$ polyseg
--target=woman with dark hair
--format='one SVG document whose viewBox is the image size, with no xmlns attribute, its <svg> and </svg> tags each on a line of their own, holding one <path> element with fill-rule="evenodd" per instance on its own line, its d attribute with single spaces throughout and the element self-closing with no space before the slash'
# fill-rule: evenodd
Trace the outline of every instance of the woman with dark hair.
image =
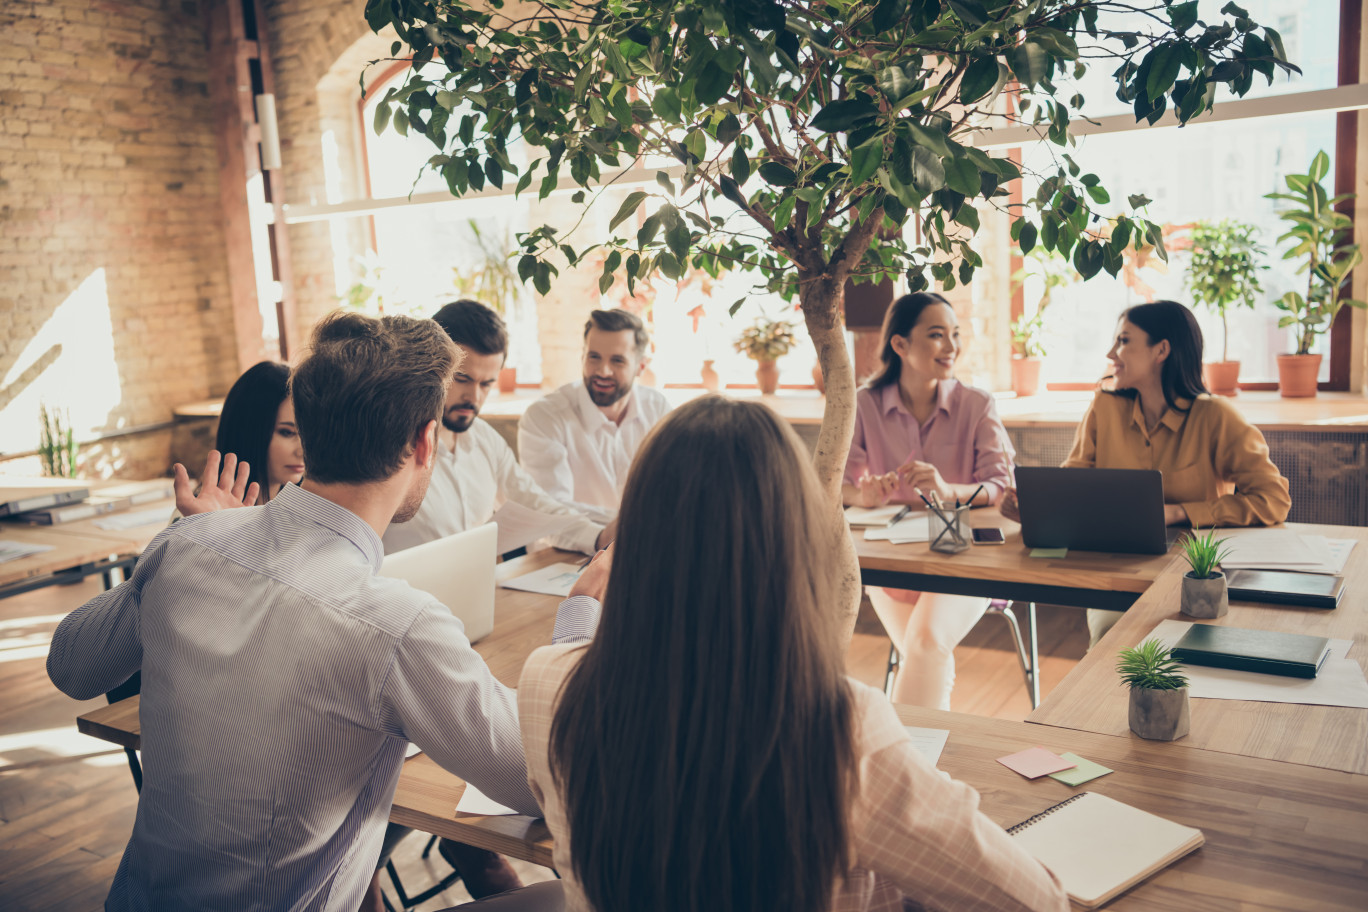
<svg viewBox="0 0 1368 912">
<path fill-rule="evenodd" d="M 902 910 L 904 896 L 929 908 L 1067 909 L 1067 898 L 1056 880 L 979 811 L 975 791 L 940 774 L 919 756 L 884 695 L 845 676 L 835 607 L 838 600 L 837 550 L 815 470 L 791 427 L 763 405 L 711 396 L 686 404 L 664 419 L 642 446 L 625 486 L 617 541 L 597 631 L 591 643 L 538 649 L 527 661 L 519 686 L 519 710 L 530 779 L 555 842 L 555 866 L 564 879 L 565 908 L 579 912 L 698 912 Z"/>
<path fill-rule="evenodd" d="M 906 503 L 922 509 L 922 497 L 953 503 L 993 504 L 1011 484 L 1013 449 L 989 393 L 960 383 L 952 377 L 960 349 L 958 322 L 951 305 L 937 293 L 916 293 L 898 298 L 886 313 L 882 330 L 881 369 L 857 395 L 855 432 L 845 470 L 844 503 L 869 507 L 890 503 Z M 893 701 L 948 710 L 954 678 L 954 647 L 972 628 L 989 604 L 986 599 L 870 587 L 866 593 L 903 659 L 892 692 Z"/>
<path fill-rule="evenodd" d="M 1135 305 L 1121 314 L 1114 343 L 1108 354 L 1115 389 L 1098 392 L 1078 428 L 1065 467 L 1155 469 L 1162 471 L 1166 523 L 1196 527 L 1270 525 L 1285 521 L 1291 504 L 1288 484 L 1271 461 L 1264 437 L 1228 399 L 1209 395 L 1200 376 L 1204 341 L 1199 327 L 1189 308 L 1169 300 Z M 1119 617 L 1119 613 L 1089 610 L 1088 618 L 1094 644 Z M 1019 519 L 1014 490 L 1006 493 L 1001 508 L 1005 517 Z"/>
<path fill-rule="evenodd" d="M 239 462 L 247 462 L 250 468 L 249 481 L 259 484 L 258 504 L 267 502 L 287 483 L 298 483 L 304 475 L 303 449 L 295 422 L 293 405 L 288 393 L 289 367 L 284 364 L 264 360 L 245 371 L 233 385 L 224 401 L 216 436 L 216 449 L 224 455 L 235 454 Z"/>
</svg>

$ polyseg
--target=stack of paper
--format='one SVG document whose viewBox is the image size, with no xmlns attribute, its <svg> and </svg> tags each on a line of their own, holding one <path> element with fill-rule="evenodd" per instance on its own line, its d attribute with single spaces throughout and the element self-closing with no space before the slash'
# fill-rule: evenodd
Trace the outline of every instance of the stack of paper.
<svg viewBox="0 0 1368 912">
<path fill-rule="evenodd" d="M 54 546 L 50 545 L 36 544 L 0 540 L 0 562 L 4 562 L 19 559 L 52 550 Z"/>
<path fill-rule="evenodd" d="M 888 541 L 894 544 L 925 542 L 930 540 L 927 510 L 914 513 L 910 513 L 897 523 L 883 528 L 867 528 L 864 535 L 865 541 Z"/>
<path fill-rule="evenodd" d="M 852 506 L 845 508 L 845 514 L 847 522 L 851 527 L 882 527 L 890 525 L 904 508 L 900 504 L 890 504 L 881 507 L 867 508 Z"/>
<path fill-rule="evenodd" d="M 1322 536 L 1298 533 L 1285 528 L 1249 528 L 1245 529 L 1221 529 L 1216 531 L 1217 539 L 1225 539 L 1224 546 L 1230 549 L 1230 555 L 1220 563 L 1223 569 L 1264 569 L 1337 575 L 1342 572 L 1355 543 L 1353 539 L 1328 539 Z"/>
<path fill-rule="evenodd" d="M 567 598 L 581 571 L 580 566 L 562 562 L 549 565 L 532 572 L 504 581 L 500 585 L 505 588 Z"/>
</svg>

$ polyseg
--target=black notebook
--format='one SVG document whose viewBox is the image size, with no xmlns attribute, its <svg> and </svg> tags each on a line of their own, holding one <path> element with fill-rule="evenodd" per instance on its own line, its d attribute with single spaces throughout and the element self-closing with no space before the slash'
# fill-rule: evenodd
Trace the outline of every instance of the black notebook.
<svg viewBox="0 0 1368 912">
<path fill-rule="evenodd" d="M 1229 598 L 1236 599 L 1328 609 L 1336 608 L 1344 591 L 1344 577 L 1319 574 L 1247 569 L 1230 571 L 1228 582 Z"/>
<path fill-rule="evenodd" d="M 1172 649 L 1173 656 L 1183 663 L 1305 678 L 1314 678 L 1329 652 L 1328 638 L 1205 624 L 1194 624 Z"/>
</svg>

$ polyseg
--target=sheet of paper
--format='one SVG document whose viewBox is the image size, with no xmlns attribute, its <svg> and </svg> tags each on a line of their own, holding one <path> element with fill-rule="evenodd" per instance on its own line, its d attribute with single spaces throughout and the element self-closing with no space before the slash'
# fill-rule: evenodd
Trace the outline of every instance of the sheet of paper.
<svg viewBox="0 0 1368 912">
<path fill-rule="evenodd" d="M 492 520 L 498 527 L 497 553 L 501 555 L 531 544 L 539 539 L 554 536 L 580 519 L 579 515 L 561 515 L 540 513 L 513 501 L 507 501 L 494 513 Z"/>
<path fill-rule="evenodd" d="M 1299 564 L 1286 568 L 1291 571 L 1326 575 L 1338 575 L 1342 574 L 1356 542 L 1352 539 L 1333 539 L 1312 535 L 1302 535 L 1302 540 L 1311 548 L 1320 563 L 1314 564 Z M 1232 564 L 1230 569 L 1241 569 Z"/>
<path fill-rule="evenodd" d="M 516 815 L 517 812 L 492 800 L 482 793 L 472 784 L 467 782 L 466 787 L 455 809 L 456 814 L 464 814 L 486 816 L 493 816 Z"/>
<path fill-rule="evenodd" d="M 1308 679 L 1186 664 L 1182 671 L 1189 679 L 1189 694 L 1191 698 L 1221 699 L 1342 706 L 1368 708 L 1368 681 L 1357 661 L 1346 657 L 1352 641 L 1344 639 L 1331 639 L 1329 657 L 1324 661 L 1316 678 Z M 1193 622 L 1168 618 L 1157 625 L 1151 635 L 1170 647 L 1184 636 Z"/>
<path fill-rule="evenodd" d="M 15 560 L 53 550 L 54 545 L 34 544 L 0 540 L 0 562 Z"/>
<path fill-rule="evenodd" d="M 1112 770 L 1092 761 L 1070 752 L 1065 752 L 1060 755 L 1061 759 L 1075 763 L 1075 768 L 1047 774 L 1051 778 L 1071 786 L 1077 786 L 1112 772 Z"/>
<path fill-rule="evenodd" d="M 1075 764 L 1042 747 L 1033 747 L 1004 757 L 996 758 L 998 762 L 1029 779 L 1033 779 L 1058 771 L 1073 768 Z"/>
<path fill-rule="evenodd" d="M 559 562 L 503 582 L 499 585 L 505 588 L 556 596 L 564 598 L 569 596 L 571 588 L 580 575 L 580 570 L 577 564 Z"/>
<path fill-rule="evenodd" d="M 887 526 L 904 507 L 898 504 L 891 504 L 873 508 L 867 508 L 852 506 L 845 509 L 846 522 L 851 526 Z"/>
<path fill-rule="evenodd" d="M 910 513 L 903 519 L 894 525 L 882 528 L 866 528 L 864 536 L 866 541 L 888 541 L 894 544 L 925 542 L 930 540 L 928 521 L 929 514 L 925 511 Z"/>
<path fill-rule="evenodd" d="M 93 524 L 100 529 L 108 531 L 122 531 L 156 524 L 165 525 L 170 524 L 171 516 L 163 506 L 151 509 L 113 514 L 105 518 L 94 520 Z"/>
<path fill-rule="evenodd" d="M 949 731 L 945 730 L 925 728 L 914 726 L 905 726 L 906 730 L 911 737 L 914 748 L 926 758 L 931 765 L 936 766 L 940 756 L 948 739 Z"/>
<path fill-rule="evenodd" d="M 1319 556 L 1302 535 L 1285 528 L 1245 528 L 1241 529 L 1221 529 L 1217 531 L 1217 539 L 1224 539 L 1224 545 L 1231 553 L 1221 564 L 1225 568 L 1288 569 L 1294 570 L 1310 566 L 1324 566 L 1328 552 Z"/>
<path fill-rule="evenodd" d="M 411 742 L 406 746 L 405 759 L 408 759 L 421 753 L 422 753 L 422 749 Z"/>
<path fill-rule="evenodd" d="M 1067 557 L 1068 548 L 1034 548 L 1029 551 L 1029 557 L 1033 558 L 1056 559 L 1061 559 Z"/>
</svg>

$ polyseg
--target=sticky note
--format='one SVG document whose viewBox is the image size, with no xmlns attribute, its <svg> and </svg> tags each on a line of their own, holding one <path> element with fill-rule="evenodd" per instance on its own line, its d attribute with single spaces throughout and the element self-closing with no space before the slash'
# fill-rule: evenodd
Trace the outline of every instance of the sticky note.
<svg viewBox="0 0 1368 912">
<path fill-rule="evenodd" d="M 1052 773 L 1073 768 L 1076 764 L 1040 747 L 1033 747 L 1004 757 L 998 758 L 998 762 L 1029 779 L 1033 779 Z"/>
<path fill-rule="evenodd" d="M 1034 548 L 1029 551 L 1029 557 L 1034 558 L 1056 559 L 1066 557 L 1068 552 L 1068 548 Z"/>
<path fill-rule="evenodd" d="M 1047 774 L 1052 778 L 1071 786 L 1077 786 L 1112 772 L 1112 770 L 1092 761 L 1088 760 L 1070 752 L 1066 752 L 1060 755 L 1063 760 L 1072 762 L 1076 765 L 1073 769 Z"/>
</svg>

